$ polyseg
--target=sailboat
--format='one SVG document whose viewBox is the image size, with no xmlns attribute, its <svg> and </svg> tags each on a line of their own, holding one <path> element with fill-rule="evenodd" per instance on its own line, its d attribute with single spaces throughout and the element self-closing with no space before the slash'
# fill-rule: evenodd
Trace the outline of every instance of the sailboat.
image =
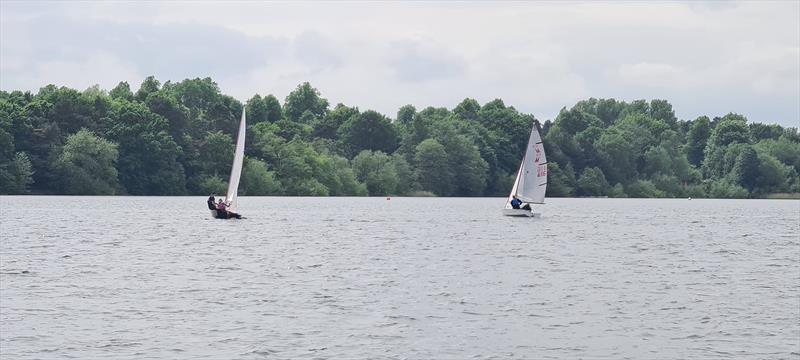
<svg viewBox="0 0 800 360">
<path fill-rule="evenodd" d="M 547 162 L 543 145 L 538 129 L 539 125 L 538 121 L 534 120 L 527 147 L 516 178 L 510 194 L 502 213 L 507 216 L 517 216 L 540 217 L 542 213 L 535 213 L 533 209 L 514 209 L 511 204 L 511 201 L 515 196 L 524 203 L 531 204 L 544 204 L 547 181 Z"/>
<path fill-rule="evenodd" d="M 237 217 L 221 215 L 215 210 L 211 210 L 212 217 L 224 219 L 233 218 L 242 218 L 237 214 L 238 198 L 238 188 L 241 176 L 244 158 L 244 153 L 246 133 L 246 119 L 245 108 L 243 107 L 242 115 L 239 126 L 236 143 L 236 147 L 230 175 L 228 185 L 225 201 L 228 205 L 227 211 L 238 215 Z"/>
</svg>

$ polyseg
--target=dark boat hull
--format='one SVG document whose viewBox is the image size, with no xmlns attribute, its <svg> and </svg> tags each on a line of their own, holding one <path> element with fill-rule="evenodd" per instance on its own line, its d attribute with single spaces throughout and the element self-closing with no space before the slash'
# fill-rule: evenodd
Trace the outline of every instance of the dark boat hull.
<svg viewBox="0 0 800 360">
<path fill-rule="evenodd" d="M 219 213 L 218 211 L 214 210 L 210 210 L 212 217 L 218 219 L 242 219 L 241 215 L 233 213 L 235 214 L 232 216 L 228 216 L 228 213 Z"/>
</svg>

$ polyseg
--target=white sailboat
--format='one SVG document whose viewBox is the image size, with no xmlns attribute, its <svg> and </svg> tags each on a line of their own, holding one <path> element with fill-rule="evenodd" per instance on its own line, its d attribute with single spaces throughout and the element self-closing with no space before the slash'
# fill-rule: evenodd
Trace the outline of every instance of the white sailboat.
<svg viewBox="0 0 800 360">
<path fill-rule="evenodd" d="M 518 216 L 539 217 L 542 213 L 536 213 L 533 208 L 529 209 L 514 209 L 511 204 L 511 200 L 515 196 L 525 204 L 544 204 L 547 181 L 547 162 L 543 145 L 538 129 L 539 125 L 534 119 L 534 122 L 524 156 L 522 161 L 515 181 L 502 213 L 507 216 Z"/>
<path fill-rule="evenodd" d="M 238 188 L 241 176 L 244 158 L 244 153 L 246 133 L 246 119 L 245 108 L 243 107 L 242 115 L 239 126 L 236 143 L 236 147 L 230 175 L 228 185 L 225 201 L 228 205 L 227 210 L 232 213 L 237 213 L 238 203 Z M 211 210 L 212 217 L 219 218 L 216 210 Z M 226 219 L 230 217 L 222 217 Z"/>
</svg>

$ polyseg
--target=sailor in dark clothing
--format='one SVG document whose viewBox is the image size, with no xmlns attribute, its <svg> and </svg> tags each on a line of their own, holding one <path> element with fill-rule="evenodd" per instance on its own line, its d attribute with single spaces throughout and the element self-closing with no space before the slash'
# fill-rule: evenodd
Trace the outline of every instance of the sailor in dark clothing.
<svg viewBox="0 0 800 360">
<path fill-rule="evenodd" d="M 210 211 L 211 210 L 216 210 L 217 208 L 215 202 L 215 195 L 212 193 L 209 197 L 207 201 L 207 205 Z"/>
<path fill-rule="evenodd" d="M 219 199 L 217 205 L 216 204 L 217 216 L 219 218 L 227 219 L 230 218 L 235 218 L 240 219 L 242 218 L 240 214 L 233 212 L 228 209 L 230 205 L 222 200 L 224 199 Z"/>
<path fill-rule="evenodd" d="M 513 209 L 520 209 L 520 205 L 522 204 L 522 201 L 518 199 L 516 195 L 513 195 L 512 198 L 511 203 L 510 203 Z"/>
<path fill-rule="evenodd" d="M 228 217 L 227 204 L 222 200 L 224 199 L 219 199 L 217 204 L 216 205 L 217 217 L 220 218 L 227 219 Z"/>
<path fill-rule="evenodd" d="M 518 199 L 516 195 L 512 195 L 511 205 L 513 209 L 518 209 L 531 210 L 530 204 L 525 203 L 525 205 L 521 207 L 523 203 L 522 201 Z"/>
</svg>

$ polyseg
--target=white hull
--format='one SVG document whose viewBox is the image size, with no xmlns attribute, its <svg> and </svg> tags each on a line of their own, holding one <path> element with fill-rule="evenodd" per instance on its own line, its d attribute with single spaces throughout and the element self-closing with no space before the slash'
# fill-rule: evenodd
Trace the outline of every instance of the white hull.
<svg viewBox="0 0 800 360">
<path fill-rule="evenodd" d="M 541 217 L 541 213 L 534 213 L 534 212 L 530 210 L 520 209 L 503 209 L 503 215 L 507 216 L 528 217 Z"/>
</svg>

